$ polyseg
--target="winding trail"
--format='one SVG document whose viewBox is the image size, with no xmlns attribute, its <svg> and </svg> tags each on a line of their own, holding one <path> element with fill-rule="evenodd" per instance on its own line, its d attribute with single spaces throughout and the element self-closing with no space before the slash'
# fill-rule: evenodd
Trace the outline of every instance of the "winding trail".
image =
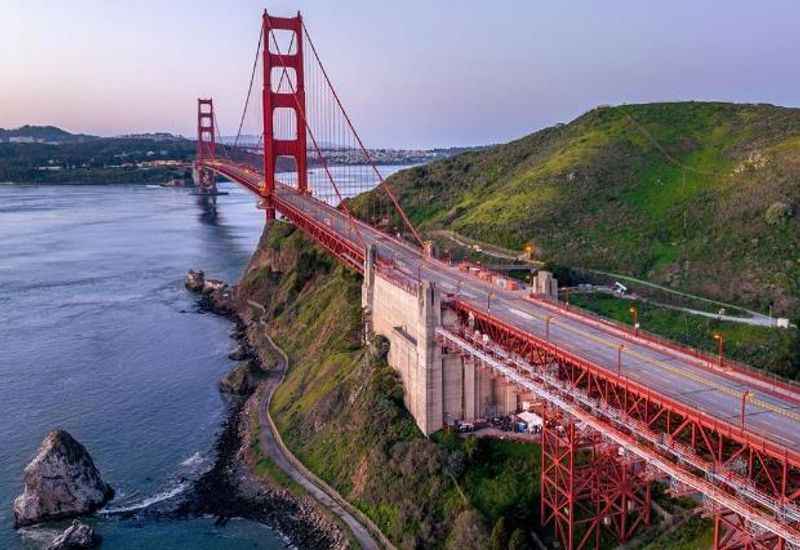
<svg viewBox="0 0 800 550">
<path fill-rule="evenodd" d="M 269 412 L 270 403 L 276 389 L 284 380 L 288 366 L 288 357 L 283 350 L 274 343 L 265 330 L 265 336 L 278 360 L 276 367 L 267 371 L 268 375 L 260 390 L 262 394 L 258 409 L 259 423 L 261 427 L 259 434 L 259 442 L 263 453 L 274 461 L 276 465 L 300 485 L 323 506 L 339 517 L 348 527 L 361 548 L 368 550 L 378 550 L 382 548 L 395 549 L 370 520 L 346 501 L 343 497 L 326 483 L 311 472 L 294 456 L 284 443 Z"/>
</svg>

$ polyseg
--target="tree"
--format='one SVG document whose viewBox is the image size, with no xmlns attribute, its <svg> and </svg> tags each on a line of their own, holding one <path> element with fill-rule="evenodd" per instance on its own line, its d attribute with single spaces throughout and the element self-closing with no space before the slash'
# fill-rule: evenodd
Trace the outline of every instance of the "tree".
<svg viewBox="0 0 800 550">
<path fill-rule="evenodd" d="M 505 517 L 501 516 L 494 525 L 490 538 L 489 545 L 490 550 L 504 550 L 507 548 L 509 541 L 509 532 L 507 523 Z"/>
<path fill-rule="evenodd" d="M 525 532 L 521 529 L 517 528 L 512 533 L 508 543 L 508 550 L 528 550 L 529 548 L 527 537 Z"/>
</svg>

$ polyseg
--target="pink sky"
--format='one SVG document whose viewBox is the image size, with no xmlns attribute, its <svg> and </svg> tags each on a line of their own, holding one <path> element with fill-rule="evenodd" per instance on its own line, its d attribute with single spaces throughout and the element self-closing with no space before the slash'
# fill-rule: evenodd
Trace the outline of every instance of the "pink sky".
<svg viewBox="0 0 800 550">
<path fill-rule="evenodd" d="M 161 130 L 193 135 L 196 96 L 214 96 L 223 133 L 234 133 L 247 84 L 263 7 L 284 16 L 301 9 L 339 92 L 368 143 L 377 146 L 447 146 L 506 141 L 555 122 L 566 121 L 597 104 L 682 99 L 710 99 L 775 103 L 792 106 L 800 104 L 800 77 L 796 67 L 800 5 L 786 1 L 765 3 L 744 2 L 680 1 L 658 4 L 631 1 L 548 3 L 513 0 L 502 2 L 402 2 L 346 1 L 210 2 L 194 1 L 4 0 L 0 6 L 0 127 L 15 127 L 26 123 L 58 125 L 72 131 L 106 135 Z"/>
</svg>

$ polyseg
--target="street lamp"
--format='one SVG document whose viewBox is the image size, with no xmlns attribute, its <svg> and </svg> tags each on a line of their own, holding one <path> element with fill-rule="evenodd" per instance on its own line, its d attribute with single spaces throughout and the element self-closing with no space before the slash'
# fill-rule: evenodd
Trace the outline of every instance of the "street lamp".
<svg viewBox="0 0 800 550">
<path fill-rule="evenodd" d="M 744 428 L 745 420 L 745 415 L 746 401 L 750 394 L 752 393 L 748 390 L 742 393 L 741 409 L 741 413 L 740 418 L 741 427 Z"/>
<path fill-rule="evenodd" d="M 534 245 L 530 244 L 528 244 L 524 247 L 524 251 L 527 256 L 529 260 L 533 258 L 533 256 L 535 249 Z"/>
<path fill-rule="evenodd" d="M 718 341 L 718 355 L 719 367 L 721 370 L 724 366 L 724 334 L 717 332 L 713 334 L 713 339 Z"/>
<path fill-rule="evenodd" d="M 490 291 L 487 295 L 487 310 L 490 311 L 491 311 L 491 298 L 495 297 L 495 293 L 492 291 Z"/>
<path fill-rule="evenodd" d="M 624 348 L 624 344 L 620 344 L 618 350 L 618 376 L 621 376 L 622 372 L 622 353 Z"/>
<path fill-rule="evenodd" d="M 550 322 L 552 321 L 553 317 L 554 316 L 548 316 L 546 319 L 546 340 L 549 341 L 550 339 Z"/>
<path fill-rule="evenodd" d="M 638 335 L 639 324 L 638 319 L 638 308 L 634 305 L 632 305 L 628 311 L 632 314 L 634 330 L 634 335 Z"/>
</svg>

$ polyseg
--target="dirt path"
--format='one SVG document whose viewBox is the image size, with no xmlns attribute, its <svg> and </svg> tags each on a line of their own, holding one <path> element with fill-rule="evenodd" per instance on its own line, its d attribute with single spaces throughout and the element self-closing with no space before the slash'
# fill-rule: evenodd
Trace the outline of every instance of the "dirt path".
<svg viewBox="0 0 800 550">
<path fill-rule="evenodd" d="M 335 514 L 346 524 L 361 547 L 367 550 L 377 550 L 384 547 L 395 548 L 385 539 L 379 543 L 362 521 L 368 519 L 355 517 L 359 512 L 352 508 L 338 493 L 312 473 L 308 471 L 286 447 L 280 437 L 269 412 L 269 406 L 275 390 L 283 381 L 287 367 L 287 355 L 267 337 L 278 360 L 275 368 L 269 371 L 269 375 L 262 388 L 263 395 L 258 407 L 259 421 L 261 428 L 259 435 L 259 441 L 263 453 L 268 456 L 285 472 L 300 485 L 323 506 Z M 372 529 L 378 530 L 373 524 Z"/>
</svg>

